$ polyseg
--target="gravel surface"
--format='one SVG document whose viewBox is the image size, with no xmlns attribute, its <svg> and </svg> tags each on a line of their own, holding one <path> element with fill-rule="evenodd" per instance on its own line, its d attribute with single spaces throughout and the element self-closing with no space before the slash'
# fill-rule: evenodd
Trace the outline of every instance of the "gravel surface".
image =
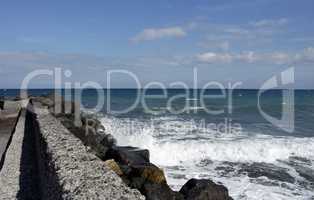
<svg viewBox="0 0 314 200">
<path fill-rule="evenodd" d="M 61 193 L 61 199 L 96 199 L 121 200 L 126 199 L 137 200 L 146 199 L 137 190 L 131 189 L 125 185 L 119 176 L 105 166 L 104 162 L 88 151 L 88 150 L 79 139 L 72 135 L 61 123 L 61 122 L 51 115 L 44 112 L 39 112 L 37 116 L 41 133 L 40 141 L 42 150 L 41 156 L 45 156 L 45 161 L 44 168 L 49 168 L 44 171 L 46 179 L 42 184 L 53 185 L 53 180 L 60 185 L 58 186 L 54 186 L 44 193 L 43 192 L 44 199 L 55 199 L 55 193 Z M 48 177 L 57 177 L 57 181 Z"/>
</svg>

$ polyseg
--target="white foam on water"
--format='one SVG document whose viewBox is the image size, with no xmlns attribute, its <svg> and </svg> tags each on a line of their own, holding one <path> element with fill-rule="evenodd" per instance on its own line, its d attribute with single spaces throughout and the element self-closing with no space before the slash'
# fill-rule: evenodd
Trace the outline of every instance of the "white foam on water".
<svg viewBox="0 0 314 200">
<path fill-rule="evenodd" d="M 199 161 L 206 158 L 218 161 L 243 162 L 260 162 L 273 163 L 279 160 L 287 160 L 291 156 L 297 156 L 307 158 L 311 160 L 314 159 L 314 138 L 279 137 L 267 136 L 255 136 L 243 138 L 232 138 L 229 133 L 229 138 L 213 138 L 209 137 L 205 139 L 197 140 L 189 140 L 189 137 L 184 138 L 182 131 L 179 127 L 184 127 L 181 122 L 175 122 L 177 126 L 178 130 L 173 130 L 177 134 L 182 137 L 182 140 L 160 141 L 154 136 L 162 135 L 162 133 L 156 133 L 156 130 L 160 131 L 160 129 L 154 129 L 148 126 L 132 130 L 126 130 L 130 127 L 123 126 L 123 121 L 113 118 L 103 118 L 102 122 L 105 126 L 107 131 L 111 133 L 117 140 L 119 145 L 129 145 L 138 146 L 142 148 L 148 148 L 151 152 L 152 161 L 164 165 L 175 165 L 181 162 L 188 161 Z M 158 124 L 161 127 L 170 122 L 167 121 L 163 124 Z"/>
<path fill-rule="evenodd" d="M 150 150 L 151 162 L 165 168 L 168 178 L 168 183 L 177 189 L 189 179 L 194 177 L 199 178 L 206 177 L 221 182 L 228 187 L 230 194 L 236 199 L 310 199 L 314 193 L 304 189 L 301 189 L 292 184 L 290 187 L 302 196 L 295 196 L 292 191 L 286 188 L 280 186 L 267 186 L 253 182 L 247 176 L 241 177 L 221 177 L 214 168 L 216 164 L 225 161 L 239 163 L 261 162 L 279 164 L 278 160 L 287 160 L 292 156 L 296 156 L 314 160 L 314 138 L 278 137 L 262 135 L 249 136 L 245 135 L 242 138 L 237 135 L 233 137 L 229 135 L 212 136 L 208 133 L 193 133 L 196 136 L 200 136 L 200 140 L 195 137 L 191 137 L 192 134 L 184 131 L 184 121 L 180 121 L 173 118 L 158 118 L 159 122 L 157 127 L 147 126 L 146 122 L 133 120 L 132 130 L 125 124 L 129 123 L 124 120 L 111 117 L 105 117 L 101 120 L 107 131 L 113 135 L 117 140 L 119 145 L 130 145 L 148 149 Z M 173 171 L 172 166 L 181 166 L 184 171 L 185 178 L 172 178 L 169 174 L 173 173 L 179 175 L 182 173 L 182 169 Z M 200 168 L 196 164 L 205 159 L 210 159 L 215 163 L 208 165 L 212 167 Z M 168 127 L 167 131 L 164 127 Z"/>
</svg>

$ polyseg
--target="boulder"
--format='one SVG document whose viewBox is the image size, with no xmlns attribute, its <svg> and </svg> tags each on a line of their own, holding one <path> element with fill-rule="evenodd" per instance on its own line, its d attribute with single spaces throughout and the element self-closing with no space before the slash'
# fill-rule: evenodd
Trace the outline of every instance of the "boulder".
<svg viewBox="0 0 314 200">
<path fill-rule="evenodd" d="M 150 162 L 149 155 L 149 151 L 145 149 L 141 149 L 134 147 L 126 146 L 122 147 L 118 146 L 114 146 L 108 150 L 104 159 L 106 160 L 109 159 L 113 159 L 119 163 L 119 164 L 132 166 L 133 165 L 144 165 Z"/>
<path fill-rule="evenodd" d="M 137 165 L 129 166 L 129 170 L 126 174 L 131 183 L 132 186 L 137 188 L 141 188 L 144 183 L 148 182 L 158 184 L 167 184 L 166 178 L 164 174 L 163 170 L 154 165 L 150 163 L 148 163 L 144 165 Z"/>
<path fill-rule="evenodd" d="M 83 142 L 85 146 L 89 146 L 94 153 L 100 158 L 104 158 L 108 149 L 115 145 L 116 141 L 111 134 L 106 134 L 105 129 L 97 118 L 92 115 L 81 115 L 83 116 L 82 121 L 83 126 L 76 126 L 75 121 L 75 117 L 72 113 L 64 114 L 66 113 L 62 113 L 57 115 L 56 116 L 66 128 Z M 91 120 L 87 120 L 88 117 L 95 121 L 92 122 Z"/>
<path fill-rule="evenodd" d="M 122 147 L 120 146 L 114 146 L 108 150 L 106 154 L 105 159 L 114 159 L 118 163 L 120 168 L 122 172 L 122 175 L 120 175 L 127 185 L 128 185 L 132 188 L 136 188 L 145 196 L 147 200 L 184 200 L 183 195 L 177 192 L 172 191 L 170 187 L 168 186 L 165 175 L 163 170 L 159 168 L 150 162 L 149 155 L 149 151 L 129 146 Z"/>
<path fill-rule="evenodd" d="M 232 198 L 230 197 L 228 193 L 228 189 L 224 186 L 223 185 L 219 185 L 210 180 L 206 179 L 190 179 L 181 189 L 179 192 L 184 196 L 184 199 L 189 200 L 231 200 Z"/>
<path fill-rule="evenodd" d="M 239 173 L 243 173 L 247 174 L 250 178 L 256 178 L 264 176 L 270 179 L 274 180 L 278 180 L 283 182 L 294 183 L 295 181 L 294 177 L 293 177 L 288 173 L 286 168 L 275 166 L 277 165 L 266 163 L 254 163 L 252 164 L 243 164 L 242 168 L 239 171 Z"/>
<path fill-rule="evenodd" d="M 295 167 L 296 171 L 300 174 L 299 175 L 307 180 L 312 183 L 314 183 L 314 170 L 308 167 L 301 166 L 297 166 Z"/>
<path fill-rule="evenodd" d="M 147 182 L 143 186 L 140 190 L 140 191 L 146 198 L 146 200 L 184 200 L 184 199 L 183 195 L 178 192 L 176 192 L 172 191 L 170 187 L 166 184 L 159 184 Z"/>
<path fill-rule="evenodd" d="M 109 160 L 105 161 L 105 165 L 107 166 L 117 174 L 117 175 L 122 176 L 123 174 L 123 173 L 119 166 L 115 161 L 111 159 L 112 160 Z"/>
</svg>

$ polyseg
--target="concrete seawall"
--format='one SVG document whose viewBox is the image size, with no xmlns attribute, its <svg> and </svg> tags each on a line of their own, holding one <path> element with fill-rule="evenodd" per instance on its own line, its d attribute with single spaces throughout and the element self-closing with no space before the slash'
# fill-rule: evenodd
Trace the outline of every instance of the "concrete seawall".
<svg viewBox="0 0 314 200">
<path fill-rule="evenodd" d="M 133 199 L 145 199 L 138 191 L 127 187 L 118 175 L 105 166 L 104 162 L 90 152 L 79 139 L 74 136 L 53 116 L 39 105 L 31 106 L 30 103 L 28 109 L 22 109 L 17 125 L 10 144 L 7 149 L 2 168 L 0 172 L 0 199 L 105 199 Z"/>
<path fill-rule="evenodd" d="M 26 112 L 25 109 L 22 109 L 15 128 L 14 134 L 10 136 L 11 138 L 8 145 L 5 150 L 3 157 L 3 165 L 0 172 L 0 199 L 15 199 L 20 189 L 20 183 L 21 167 L 20 163 L 22 152 L 22 147 L 24 135 L 25 123 L 25 116 Z"/>
</svg>

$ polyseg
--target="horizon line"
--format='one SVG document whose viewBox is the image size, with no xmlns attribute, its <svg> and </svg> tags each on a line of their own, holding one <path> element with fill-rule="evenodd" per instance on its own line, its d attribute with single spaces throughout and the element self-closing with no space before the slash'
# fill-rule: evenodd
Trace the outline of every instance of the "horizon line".
<svg viewBox="0 0 314 200">
<path fill-rule="evenodd" d="M 161 90 L 165 89 L 168 90 L 172 90 L 172 89 L 176 90 L 180 89 L 181 90 L 187 90 L 185 89 L 192 90 L 199 90 L 203 89 L 208 90 L 222 90 L 221 88 L 180 88 L 126 88 L 120 87 L 122 88 L 102 88 L 100 89 L 107 90 L 120 90 L 124 89 L 135 90 L 141 90 L 145 89 L 150 90 L 150 89 Z M 0 90 L 71 90 L 76 89 L 74 90 L 83 89 L 92 90 L 97 89 L 97 90 L 101 88 L 30 88 L 26 89 L 16 88 L 0 88 Z M 314 90 L 314 88 L 274 88 L 268 90 L 286 90 L 290 89 L 297 90 Z M 260 90 L 260 88 L 235 88 L 232 90 Z M 231 89 L 229 88 L 223 88 L 223 90 L 229 90 Z"/>
</svg>

